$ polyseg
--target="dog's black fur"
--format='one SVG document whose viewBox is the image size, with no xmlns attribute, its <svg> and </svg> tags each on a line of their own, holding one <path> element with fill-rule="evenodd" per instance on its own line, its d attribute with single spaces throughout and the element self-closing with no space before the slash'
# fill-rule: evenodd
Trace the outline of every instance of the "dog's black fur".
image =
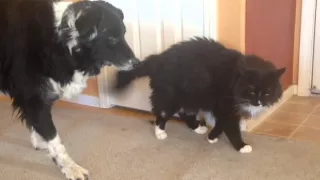
<svg viewBox="0 0 320 180">
<path fill-rule="evenodd" d="M 114 91 L 121 91 L 131 83 L 134 79 L 145 76 L 150 77 L 150 85 L 152 92 L 150 99 L 153 107 L 153 112 L 156 117 L 156 124 L 160 129 L 164 130 L 166 121 L 179 111 L 187 123 L 190 128 L 194 129 L 198 127 L 200 122 L 196 120 L 196 114 L 199 109 L 213 112 L 217 122 L 215 128 L 209 133 L 209 141 L 215 140 L 222 132 L 225 132 L 235 149 L 244 153 L 251 150 L 242 140 L 239 125 L 239 120 L 244 116 L 248 115 L 252 116 L 259 110 L 272 105 L 279 100 L 282 94 L 282 89 L 279 80 L 280 76 L 285 72 L 285 68 L 280 69 L 276 69 L 273 64 L 255 55 L 243 55 L 239 52 L 225 47 L 211 39 L 197 38 L 174 45 L 159 55 L 152 55 L 148 57 L 135 69 L 128 71 L 118 71 Z M 186 109 L 190 114 L 184 113 Z M 196 112 L 191 115 L 190 112 Z"/>
<path fill-rule="evenodd" d="M 12 106 L 20 112 L 21 120 L 25 121 L 28 127 L 36 131 L 45 141 L 49 141 L 57 136 L 56 129 L 52 121 L 51 110 L 54 101 L 60 98 L 64 92 L 59 88 L 64 88 L 73 85 L 74 75 L 77 71 L 79 76 L 84 77 L 94 76 L 99 74 L 101 68 L 105 65 L 113 65 L 120 69 L 128 69 L 133 68 L 139 62 L 125 40 L 124 36 L 126 29 L 123 22 L 124 15 L 121 10 L 103 1 L 83 1 L 70 4 L 61 15 L 61 19 L 57 19 L 54 3 L 58 3 L 58 0 L 0 0 L 0 90 L 11 97 L 13 101 Z M 79 177 L 70 177 L 75 179 Z"/>
</svg>

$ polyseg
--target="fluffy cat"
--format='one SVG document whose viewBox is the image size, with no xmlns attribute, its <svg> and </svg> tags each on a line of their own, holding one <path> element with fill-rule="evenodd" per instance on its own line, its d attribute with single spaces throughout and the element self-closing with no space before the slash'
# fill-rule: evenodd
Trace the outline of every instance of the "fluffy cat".
<svg viewBox="0 0 320 180">
<path fill-rule="evenodd" d="M 134 79 L 146 76 L 150 77 L 150 85 L 152 92 L 150 98 L 152 105 L 152 110 L 156 117 L 156 121 L 155 134 L 158 139 L 164 139 L 168 136 L 165 131 L 165 125 L 169 118 L 178 112 L 190 128 L 197 132 L 203 133 L 207 130 L 201 122 L 195 119 L 199 110 L 212 112 L 216 120 L 215 126 L 208 136 L 208 140 L 211 144 L 217 142 L 219 135 L 224 132 L 235 149 L 242 153 L 248 153 L 252 151 L 252 147 L 244 142 L 241 136 L 239 125 L 240 119 L 251 117 L 256 115 L 264 109 L 276 103 L 282 97 L 282 88 L 279 80 L 286 68 L 277 69 L 272 63 L 261 58 L 255 55 L 244 55 L 235 50 L 229 49 L 214 40 L 200 37 L 196 37 L 193 39 L 176 44 L 160 54 L 147 57 L 138 67 L 129 71 L 121 71 L 117 72 L 115 90 L 120 91 L 129 85 Z"/>
</svg>

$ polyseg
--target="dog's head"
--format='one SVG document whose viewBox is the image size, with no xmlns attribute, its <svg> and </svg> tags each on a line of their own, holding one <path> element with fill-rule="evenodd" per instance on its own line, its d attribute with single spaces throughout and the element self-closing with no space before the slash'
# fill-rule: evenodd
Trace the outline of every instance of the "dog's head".
<svg viewBox="0 0 320 180">
<path fill-rule="evenodd" d="M 97 75 L 102 67 L 106 65 L 112 65 L 121 70 L 129 70 L 139 63 L 132 50 L 129 46 L 125 39 L 126 28 L 123 22 L 124 16 L 121 10 L 104 1 L 82 1 L 71 4 L 67 7 L 62 16 L 61 22 L 58 29 L 61 38 L 68 48 L 73 57 L 74 57 L 77 68 L 83 71 L 87 72 L 91 75 Z"/>
</svg>

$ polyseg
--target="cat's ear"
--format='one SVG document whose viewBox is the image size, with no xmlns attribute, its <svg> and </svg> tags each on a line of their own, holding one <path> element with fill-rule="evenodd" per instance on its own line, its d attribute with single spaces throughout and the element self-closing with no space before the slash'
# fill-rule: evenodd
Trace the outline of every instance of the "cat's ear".
<svg viewBox="0 0 320 180">
<path fill-rule="evenodd" d="M 279 68 L 281 69 L 277 69 L 276 72 L 275 72 L 277 77 L 279 78 L 283 75 L 286 70 L 286 68 Z"/>
<path fill-rule="evenodd" d="M 121 9 L 117 9 L 117 11 L 122 21 L 123 19 L 124 21 L 124 15 Z"/>
</svg>

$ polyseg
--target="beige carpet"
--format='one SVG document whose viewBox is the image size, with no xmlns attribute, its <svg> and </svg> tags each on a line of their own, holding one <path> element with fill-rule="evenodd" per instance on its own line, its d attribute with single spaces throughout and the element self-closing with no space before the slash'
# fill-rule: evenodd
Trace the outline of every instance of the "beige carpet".
<svg viewBox="0 0 320 180">
<path fill-rule="evenodd" d="M 54 118 L 63 140 L 72 157 L 83 166 L 89 169 L 93 180 L 173 180 L 177 179 L 188 180 L 205 180 L 209 179 L 220 180 L 311 180 L 320 179 L 320 147 L 317 145 L 249 134 L 245 134 L 246 141 L 252 143 L 254 150 L 252 154 L 243 155 L 234 151 L 226 140 L 222 139 L 216 144 L 212 145 L 206 142 L 205 137 L 192 132 L 182 124 L 174 122 L 168 123 L 167 128 L 169 139 L 162 141 L 156 140 L 153 134 L 153 128 L 148 122 L 143 120 L 97 114 L 76 110 L 56 109 L 54 111 Z M 0 180 L 51 180 L 64 179 L 62 175 L 45 153 L 36 151 L 31 148 L 28 131 L 18 122 L 11 119 L 11 110 L 8 103 L 0 103 Z"/>
</svg>

